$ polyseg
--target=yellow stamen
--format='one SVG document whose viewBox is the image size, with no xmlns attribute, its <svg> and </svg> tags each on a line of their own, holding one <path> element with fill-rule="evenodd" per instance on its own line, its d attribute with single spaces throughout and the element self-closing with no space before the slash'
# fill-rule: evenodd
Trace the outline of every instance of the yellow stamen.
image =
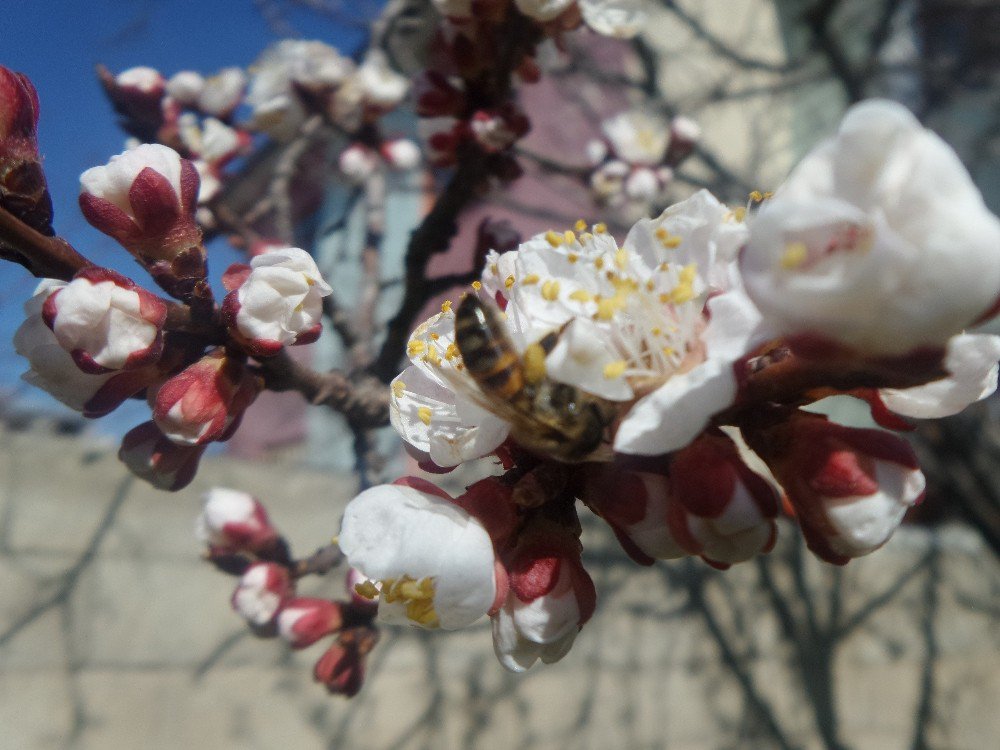
<svg viewBox="0 0 1000 750">
<path fill-rule="evenodd" d="M 568 252 L 567 257 L 568 262 L 572 264 L 577 262 L 579 258 L 578 254 L 574 253 L 569 253 Z"/>
<path fill-rule="evenodd" d="M 441 309 L 442 313 L 447 313 L 451 312 L 452 301 L 446 299 L 441 305 Z"/>
<path fill-rule="evenodd" d="M 601 222 L 593 226 L 595 234 L 602 234 L 607 232 L 607 227 L 605 223 Z"/>
<path fill-rule="evenodd" d="M 602 320 L 609 320 L 613 318 L 614 314 L 618 307 L 617 301 L 611 297 L 606 299 L 602 299 L 598 302 L 597 317 Z"/>
<path fill-rule="evenodd" d="M 577 232 L 584 232 L 587 228 L 587 223 L 582 219 L 578 219 L 575 223 L 574 227 Z"/>
<path fill-rule="evenodd" d="M 479 291 L 482 287 L 482 283 L 477 280 L 478 281 L 473 281 L 471 285 L 474 290 Z"/>
<path fill-rule="evenodd" d="M 460 351 L 455 343 L 450 343 L 447 347 L 444 355 L 446 359 L 450 360 L 460 355 Z"/>
<path fill-rule="evenodd" d="M 431 408 L 424 406 L 419 407 L 417 412 L 419 419 L 426 425 L 430 425 L 432 414 Z"/>
<path fill-rule="evenodd" d="M 429 348 L 423 359 L 428 362 L 435 366 L 440 366 L 441 358 L 439 353 L 436 347 L 429 347 Z"/>
<path fill-rule="evenodd" d="M 405 383 L 400 380 L 396 380 L 391 385 L 391 389 L 393 394 L 397 399 L 402 398 L 405 391 Z"/>
<path fill-rule="evenodd" d="M 379 590 L 372 581 L 368 580 L 355 584 L 354 589 L 357 594 L 362 597 L 369 600 L 373 600 L 377 598 L 379 594 Z"/>
<path fill-rule="evenodd" d="M 408 355 L 412 357 L 421 354 L 426 348 L 426 344 L 424 341 L 417 339 L 411 339 L 408 344 L 407 351 Z"/>
<path fill-rule="evenodd" d="M 535 284 L 539 282 L 540 278 L 538 274 L 529 274 L 522 279 L 522 284 L 527 285 Z"/>
<path fill-rule="evenodd" d="M 440 335 L 432 331 L 429 335 L 431 339 L 437 341 L 440 337 Z"/>
<path fill-rule="evenodd" d="M 792 269 L 796 268 L 804 263 L 808 256 L 808 247 L 803 241 L 792 242 L 787 244 L 780 260 L 781 267 L 785 269 Z"/>
<path fill-rule="evenodd" d="M 513 275 L 509 275 L 505 280 L 505 286 L 508 290 L 514 285 L 515 279 Z"/>
<path fill-rule="evenodd" d="M 746 215 L 746 208 L 741 206 L 733 210 L 733 217 L 736 222 L 744 222 Z"/>
<path fill-rule="evenodd" d="M 762 192 L 758 190 L 754 190 L 749 193 L 749 199 L 754 202 L 760 202 L 764 200 L 764 196 Z"/>
<path fill-rule="evenodd" d="M 564 241 L 568 244 L 574 244 L 577 240 L 576 236 L 574 232 L 570 230 L 566 230 L 564 233 Z"/>
<path fill-rule="evenodd" d="M 691 300 L 694 296 L 692 285 L 689 283 L 682 282 L 670 292 L 670 301 L 675 304 L 682 304 Z"/>
<path fill-rule="evenodd" d="M 524 374 L 525 380 L 530 386 L 538 383 L 545 377 L 546 373 L 545 359 L 546 355 L 545 351 L 541 345 L 537 343 L 532 343 L 526 349 L 523 356 Z"/>
<path fill-rule="evenodd" d="M 620 248 L 616 251 L 614 260 L 615 264 L 619 269 L 623 270 L 627 267 L 628 261 L 628 251 L 624 248 Z"/>
<path fill-rule="evenodd" d="M 554 301 L 558 299 L 560 288 L 560 283 L 556 280 L 547 280 L 542 285 L 541 293 L 544 300 L 550 301 Z"/>
<path fill-rule="evenodd" d="M 619 360 L 607 364 L 603 369 L 603 374 L 605 378 L 611 380 L 619 377 L 624 374 L 627 364 L 625 360 Z"/>
<path fill-rule="evenodd" d="M 598 271 L 602 269 L 604 265 L 604 259 L 601 257 L 599 257 L 594 260 L 594 263 L 595 267 Z"/>
<path fill-rule="evenodd" d="M 551 230 L 550 230 L 545 233 L 545 238 L 550 245 L 554 248 L 563 245 L 564 239 L 562 236 Z"/>
</svg>

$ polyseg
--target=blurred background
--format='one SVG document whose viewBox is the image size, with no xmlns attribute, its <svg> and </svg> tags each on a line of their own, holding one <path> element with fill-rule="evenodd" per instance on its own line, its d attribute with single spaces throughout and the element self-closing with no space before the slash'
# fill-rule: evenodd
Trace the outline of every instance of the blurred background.
<svg viewBox="0 0 1000 750">
<path fill-rule="evenodd" d="M 312 651 L 292 655 L 278 643 L 255 640 L 227 605 L 231 582 L 200 562 L 192 528 L 202 490 L 221 483 L 257 494 L 300 554 L 327 542 L 358 483 L 394 477 L 406 466 L 389 431 L 359 437 L 339 416 L 306 409 L 297 395 L 266 394 L 254 405 L 237 437 L 205 461 L 193 485 L 173 496 L 132 481 L 114 457 L 121 434 L 148 416 L 144 404 L 127 404 L 107 418 L 88 423 L 18 380 L 26 366 L 10 344 L 36 280 L 19 266 L 0 266 L 0 748 L 76 748 L 466 748 L 989 748 L 1000 738 L 1000 441 L 995 400 L 918 428 L 912 435 L 929 481 L 928 499 L 883 550 L 840 569 L 815 561 L 796 533 L 785 533 L 772 555 L 721 573 L 692 560 L 637 569 L 597 523 L 585 530 L 586 562 L 599 591 L 599 609 L 563 662 L 515 677 L 495 663 L 486 626 L 459 633 L 385 632 L 362 693 L 350 702 L 327 697 L 311 680 Z M 986 0 L 660 0 L 641 37 L 623 43 L 580 31 L 539 49 L 543 80 L 519 92 L 533 129 L 520 146 L 521 179 L 476 203 L 462 218 L 459 237 L 429 268 L 428 311 L 473 272 L 484 221 L 500 222 L 509 237 L 603 219 L 620 238 L 633 220 L 706 187 L 735 208 L 754 190 L 774 190 L 801 154 L 832 130 L 848 104 L 873 95 L 900 100 L 957 149 L 994 213 L 1000 210 L 1000 5 Z M 55 204 L 56 230 L 96 262 L 134 275 L 135 265 L 113 241 L 87 226 L 76 206 L 79 173 L 123 150 L 125 136 L 93 70 L 149 65 L 165 73 L 251 66 L 267 46 L 282 38 L 320 39 L 358 60 L 378 19 L 393 18 L 378 40 L 404 73 L 420 69 L 435 16 L 429 0 L 390 2 L 334 0 L 96 0 L 86 3 L 50 1 L 5 6 L 0 63 L 30 76 L 42 100 L 39 139 Z M 663 195 L 642 205 L 596 205 L 586 148 L 608 117 L 632 107 L 667 123 L 679 114 L 696 122 L 703 134 L 692 156 L 676 169 Z M 331 168 L 341 144 L 333 137 L 316 149 L 293 239 L 313 252 L 349 310 L 365 276 L 367 208 Z M 400 302 L 404 245 L 446 173 L 428 167 L 389 179 L 370 348 Z M 267 161 L 237 166 L 221 200 L 238 213 L 270 178 Z M 306 353 L 316 367 L 348 366 L 365 352 L 331 332 Z M 209 250 L 213 278 L 242 255 L 221 231 Z M 394 134 L 415 135 L 416 117 L 405 105 L 386 126 Z M 335 572 L 309 593 L 337 595 L 343 582 Z"/>
</svg>

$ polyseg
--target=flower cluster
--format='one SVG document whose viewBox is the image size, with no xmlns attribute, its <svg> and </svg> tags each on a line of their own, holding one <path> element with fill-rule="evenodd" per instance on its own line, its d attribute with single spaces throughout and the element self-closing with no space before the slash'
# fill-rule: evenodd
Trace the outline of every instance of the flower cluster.
<svg viewBox="0 0 1000 750">
<path fill-rule="evenodd" d="M 881 547 L 924 492 L 924 479 L 911 447 L 892 431 L 844 426 L 801 407 L 833 393 L 863 398 L 883 425 L 900 427 L 903 416 L 930 417 L 954 413 L 996 390 L 1000 337 L 962 331 L 996 311 L 1000 290 L 1000 220 L 988 212 L 955 154 L 898 105 L 874 100 L 851 109 L 837 134 L 804 159 L 786 183 L 753 212 L 727 209 L 706 191 L 636 224 L 621 245 L 600 224 L 538 235 L 511 251 L 489 254 L 483 275 L 467 294 L 415 329 L 408 343 L 409 366 L 392 383 L 391 421 L 425 469 L 439 473 L 466 462 L 489 474 L 453 498 L 425 480 L 410 478 L 362 492 L 345 510 L 339 543 L 349 562 L 369 579 L 357 591 L 379 601 L 379 618 L 426 627 L 457 628 L 489 615 L 498 659 L 514 672 L 563 657 L 594 609 L 597 592 L 582 564 L 578 502 L 608 523 L 626 552 L 639 563 L 695 555 L 721 569 L 771 550 L 781 509 L 795 517 L 812 552 L 840 565 Z M 655 162 L 669 146 L 666 139 L 655 148 Z"/>
<path fill-rule="evenodd" d="M 673 180 L 675 168 L 691 154 L 700 137 L 700 127 L 687 117 L 678 116 L 668 123 L 639 109 L 620 113 L 602 123 L 603 138 L 593 140 L 587 145 L 588 156 L 594 169 L 590 177 L 591 192 L 597 202 L 615 209 L 631 219 L 649 214 L 651 206 L 663 203 L 666 190 Z"/>
<path fill-rule="evenodd" d="M 246 493 L 224 488 L 215 488 L 206 493 L 202 512 L 196 523 L 196 536 L 206 547 L 208 560 L 221 570 L 239 578 L 231 599 L 232 607 L 247 623 L 254 634 L 263 638 L 280 637 L 294 649 L 304 649 L 330 636 L 335 639 L 315 664 L 314 675 L 331 693 L 352 696 L 360 690 L 364 677 L 367 655 L 378 641 L 378 632 L 373 623 L 375 609 L 368 599 L 355 595 L 341 601 L 296 595 L 297 580 L 310 573 L 322 574 L 342 560 L 342 555 L 328 555 L 324 549 L 308 560 L 294 561 L 287 543 L 273 525 L 261 503 Z M 361 579 L 352 571 L 347 577 L 352 585 Z"/>
<path fill-rule="evenodd" d="M 246 102 L 252 109 L 251 127 L 281 141 L 286 141 L 296 136 L 310 115 L 319 113 L 328 121 L 351 133 L 395 108 L 407 95 L 409 87 L 407 80 L 391 69 L 384 55 L 378 51 L 372 51 L 359 66 L 333 48 L 319 41 L 284 40 L 268 48 L 252 67 L 253 74 Z"/>
<path fill-rule="evenodd" d="M 429 67 L 414 79 L 414 98 L 429 161 L 436 166 L 451 166 L 473 153 L 483 154 L 489 173 L 503 182 L 519 177 L 522 171 L 511 153 L 513 146 L 530 131 L 530 120 L 518 105 L 512 90 L 519 84 L 537 83 L 542 73 L 535 59 L 536 46 L 547 37 L 557 38 L 584 25 L 601 34 L 625 38 L 636 35 L 646 16 L 643 0 L 434 0 L 434 5 L 443 17 L 431 46 Z M 496 76 L 491 69 L 497 60 L 506 60 L 512 75 Z"/>
<path fill-rule="evenodd" d="M 217 196 L 227 178 L 225 167 L 231 160 L 251 150 L 250 133 L 232 121 L 243 99 L 248 77 L 239 67 L 226 68 L 207 78 L 196 71 L 181 70 L 168 79 L 153 68 L 141 66 L 124 70 L 115 76 L 101 68 L 101 77 L 106 93 L 122 118 L 122 125 L 135 139 L 133 146 L 142 143 L 158 143 L 170 146 L 192 162 L 200 177 L 200 187 L 197 198 L 198 204 L 208 204 Z"/>
<path fill-rule="evenodd" d="M 272 247 L 257 255 L 249 265 L 235 265 L 225 276 L 228 295 L 218 311 L 206 278 L 205 251 L 194 215 L 199 178 L 194 165 L 166 146 L 146 143 L 113 158 L 108 165 L 92 168 L 81 175 L 80 206 L 89 223 L 118 241 L 180 305 L 153 294 L 118 272 L 91 265 L 82 267 L 68 282 L 45 278 L 25 306 L 26 319 L 15 335 L 15 348 L 31 365 L 24 378 L 90 418 L 107 414 L 129 397 L 144 394 L 151 407 L 152 420 L 133 429 L 124 438 L 119 456 L 132 471 L 161 489 L 176 490 L 190 482 L 207 443 L 229 439 L 263 385 L 259 374 L 247 359 L 272 357 L 288 346 L 309 343 L 319 337 L 322 297 L 331 292 L 311 257 L 299 248 Z M 177 330 L 169 330 L 170 314 L 179 319 Z M 204 338 L 190 335 L 191 327 L 207 332 Z"/>
</svg>

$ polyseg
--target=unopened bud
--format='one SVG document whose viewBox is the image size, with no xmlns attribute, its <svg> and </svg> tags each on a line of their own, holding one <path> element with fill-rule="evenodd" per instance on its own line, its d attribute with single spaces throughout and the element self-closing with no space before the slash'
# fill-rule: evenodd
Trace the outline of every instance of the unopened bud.
<svg viewBox="0 0 1000 750">
<path fill-rule="evenodd" d="M 286 604 L 278 616 L 277 624 L 279 634 L 295 649 L 303 649 L 315 643 L 324 637 L 338 631 L 342 625 L 342 618 L 340 605 L 329 600 L 303 597 L 293 599 Z"/>
<path fill-rule="evenodd" d="M 273 623 L 284 605 L 294 596 L 294 587 L 286 568 L 275 563 L 264 562 L 251 565 L 241 577 L 231 600 L 232 608 L 252 626 L 262 628 Z"/>
</svg>

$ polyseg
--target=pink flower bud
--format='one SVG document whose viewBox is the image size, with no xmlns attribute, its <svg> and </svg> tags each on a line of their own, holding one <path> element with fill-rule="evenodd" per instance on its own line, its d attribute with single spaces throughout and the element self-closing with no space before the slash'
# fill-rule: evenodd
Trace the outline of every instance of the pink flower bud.
<svg viewBox="0 0 1000 750">
<path fill-rule="evenodd" d="M 670 493 L 675 504 L 674 517 L 681 508 L 686 512 L 682 523 L 673 524 L 680 542 L 718 568 L 747 560 L 773 548 L 777 531 L 774 521 L 778 511 L 778 495 L 765 480 L 747 467 L 733 442 L 723 435 L 705 434 L 683 449 L 675 453 L 670 465 Z"/>
<path fill-rule="evenodd" d="M 197 101 L 198 108 L 205 114 L 224 119 L 228 118 L 242 101 L 247 82 L 247 76 L 241 68 L 235 67 L 230 67 L 222 70 L 205 80 Z"/>
<path fill-rule="evenodd" d="M 355 627 L 341 632 L 337 640 L 316 663 L 314 670 L 314 679 L 325 686 L 330 693 L 350 697 L 358 693 L 364 681 L 367 654 L 373 649 L 378 639 L 378 632 L 371 627 Z"/>
<path fill-rule="evenodd" d="M 144 144 L 111 158 L 107 165 L 91 168 L 81 175 L 80 207 L 89 223 L 118 241 L 142 262 L 173 261 L 181 253 L 200 246 L 201 235 L 193 216 L 197 203 L 199 180 L 197 171 L 191 162 L 183 159 L 172 149 L 158 144 Z"/>
<path fill-rule="evenodd" d="M 118 456 L 132 473 L 160 489 L 170 491 L 176 491 L 187 486 L 194 477 L 205 446 L 180 446 L 166 438 L 153 422 L 146 422 L 134 428 L 124 436 Z"/>
<path fill-rule="evenodd" d="M 485 151 L 492 153 L 503 150 L 509 147 L 518 139 L 524 136 L 530 130 L 530 123 L 527 117 L 511 103 L 497 110 L 491 111 L 478 110 L 473 116 L 470 122 L 470 129 L 474 138 Z"/>
<path fill-rule="evenodd" d="M 125 70 L 115 76 L 102 66 L 98 66 L 98 73 L 106 94 L 117 112 L 123 117 L 126 130 L 143 140 L 154 140 L 160 128 L 164 123 L 163 104 L 166 92 L 166 81 L 157 70 L 147 67 L 136 67 Z"/>
<path fill-rule="evenodd" d="M 93 266 L 82 269 L 69 284 L 52 292 L 45 301 L 42 312 L 45 322 L 53 331 L 58 342 L 72 357 L 77 366 L 86 373 L 99 374 L 112 370 L 133 369 L 157 360 L 162 350 L 162 328 L 167 312 L 165 304 L 158 298 L 115 271 Z"/>
<path fill-rule="evenodd" d="M 377 114 L 388 112 L 397 106 L 407 95 L 409 88 L 409 80 L 392 69 L 384 52 L 377 48 L 371 48 L 362 63 L 356 70 L 356 82 L 362 94 L 366 108 Z"/>
<path fill-rule="evenodd" d="M 389 165 L 396 169 L 404 171 L 414 169 L 421 163 L 421 153 L 419 147 L 411 140 L 402 138 L 384 142 L 381 147 L 382 155 Z"/>
<path fill-rule="evenodd" d="M 293 599 L 287 603 L 278 616 L 277 624 L 279 634 L 295 649 L 303 649 L 313 644 L 324 637 L 338 631 L 343 624 L 340 604 L 324 599 L 300 597 Z"/>
<path fill-rule="evenodd" d="M 495 652 L 502 665 L 510 671 L 524 672 L 540 658 L 545 663 L 555 663 L 568 652 L 578 632 L 593 614 L 596 604 L 596 592 L 593 582 L 581 563 L 579 541 L 568 531 L 554 525 L 540 523 L 522 534 L 517 548 L 505 560 L 510 586 L 506 600 L 493 617 L 493 635 Z"/>
<path fill-rule="evenodd" d="M 425 145 L 428 162 L 434 166 L 447 166 L 454 163 L 458 147 L 467 137 L 466 123 L 451 117 L 437 117 L 430 119 L 422 119 L 418 121 L 418 130 Z"/>
<path fill-rule="evenodd" d="M 294 586 L 286 568 L 275 563 L 262 562 L 251 565 L 241 577 L 231 600 L 232 607 L 238 613 L 252 626 L 263 627 L 271 624 L 283 607 L 294 596 Z"/>
<path fill-rule="evenodd" d="M 0 66 L 0 206 L 43 234 L 51 235 L 52 206 L 37 146 L 37 125 L 39 114 L 39 105 L 36 91 L 27 77 Z"/>
<path fill-rule="evenodd" d="M 68 287 L 65 282 L 45 278 L 39 285 L 34 295 L 24 306 L 26 318 L 14 335 L 15 351 L 29 360 L 30 370 L 22 376 L 29 383 L 44 390 L 69 407 L 89 417 L 104 416 L 132 395 L 142 390 L 160 376 L 157 370 L 149 367 L 116 374 L 101 370 L 96 374 L 85 372 L 78 367 L 70 353 L 60 344 L 52 330 L 43 319 L 42 312 L 46 302 L 53 294 Z"/>
<path fill-rule="evenodd" d="M 914 453 L 906 442 L 892 434 L 878 430 L 850 428 L 832 423 L 817 415 L 801 413 L 790 420 L 768 431 L 755 450 L 760 453 L 786 491 L 811 550 L 823 559 L 835 564 L 845 564 L 849 559 L 867 554 L 882 546 L 899 525 L 907 509 L 924 498 L 925 480 Z"/>
<path fill-rule="evenodd" d="M 361 184 L 374 172 L 378 165 L 378 159 L 376 153 L 371 149 L 359 143 L 354 143 L 343 150 L 340 155 L 338 161 L 339 170 L 348 181 L 353 184 Z"/>
<path fill-rule="evenodd" d="M 651 168 L 639 167 L 632 170 L 625 182 L 625 192 L 630 198 L 641 201 L 652 201 L 662 189 L 655 172 Z"/>
<path fill-rule="evenodd" d="M 266 511 L 262 504 L 249 494 L 227 488 L 215 487 L 203 495 L 203 509 L 196 522 L 196 534 L 200 541 L 223 553 L 249 552 L 253 553 L 273 547 L 280 540 L 280 535 L 270 522 Z"/>
<path fill-rule="evenodd" d="M 200 74 L 193 71 L 179 71 L 170 78 L 166 85 L 166 92 L 181 105 L 188 106 L 195 106 L 205 87 L 205 78 Z"/>
<path fill-rule="evenodd" d="M 465 97 L 461 80 L 457 78 L 453 80 L 448 78 L 439 72 L 431 70 L 426 70 L 416 76 L 413 83 L 417 114 L 423 118 L 452 117 L 460 115 L 465 107 Z"/>
<path fill-rule="evenodd" d="M 310 343 L 317 339 L 321 331 L 322 298 L 332 292 L 331 288 L 323 279 L 312 257 L 304 250 L 297 248 L 278 248 L 258 255 L 252 259 L 249 273 L 241 284 L 227 295 L 222 306 L 223 319 L 232 336 L 253 356 L 274 356 L 283 346 Z"/>
<path fill-rule="evenodd" d="M 209 442 L 226 440 L 235 430 L 245 410 L 256 397 L 260 388 L 257 380 L 240 361 L 228 356 L 223 349 L 216 349 L 165 382 L 152 397 L 154 421 L 166 437 L 179 445 L 190 446 L 203 445 Z"/>
<path fill-rule="evenodd" d="M 668 165 L 676 166 L 691 154 L 701 139 L 702 133 L 700 126 L 692 119 L 682 116 L 677 116 L 670 122 L 670 139 L 664 160 Z"/>
</svg>

